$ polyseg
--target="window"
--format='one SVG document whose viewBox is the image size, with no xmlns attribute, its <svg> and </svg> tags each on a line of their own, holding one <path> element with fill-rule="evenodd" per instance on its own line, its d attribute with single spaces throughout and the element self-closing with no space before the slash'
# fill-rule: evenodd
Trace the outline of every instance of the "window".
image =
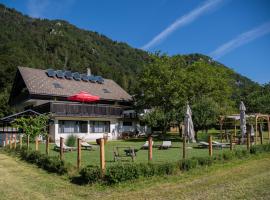
<svg viewBox="0 0 270 200">
<path fill-rule="evenodd" d="M 110 131 L 110 122 L 108 121 L 90 121 L 90 132 L 93 133 L 109 133 Z"/>
<path fill-rule="evenodd" d="M 132 122 L 128 121 L 124 121 L 123 124 L 123 126 L 132 126 Z"/>
<path fill-rule="evenodd" d="M 62 85 L 60 83 L 54 82 L 53 85 L 56 89 L 57 88 L 63 89 Z"/>
<path fill-rule="evenodd" d="M 59 133 L 87 133 L 87 121 L 77 121 L 59 120 Z"/>
</svg>

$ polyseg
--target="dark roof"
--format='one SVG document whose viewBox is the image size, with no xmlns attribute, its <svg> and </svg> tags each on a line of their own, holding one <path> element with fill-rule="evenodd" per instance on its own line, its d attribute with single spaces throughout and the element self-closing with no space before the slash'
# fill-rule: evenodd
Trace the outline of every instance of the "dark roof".
<svg viewBox="0 0 270 200">
<path fill-rule="evenodd" d="M 15 119 L 19 117 L 28 116 L 36 115 L 40 115 L 41 114 L 31 109 L 29 109 L 18 113 L 17 113 L 4 117 L 0 119 L 0 122 L 11 122 Z"/>
<path fill-rule="evenodd" d="M 108 79 L 104 79 L 104 83 L 100 84 L 98 83 L 86 82 L 82 81 L 70 80 L 63 78 L 54 78 L 48 77 L 45 70 L 31 68 L 25 67 L 18 67 L 18 70 L 21 75 L 30 94 L 45 95 L 54 96 L 67 97 L 75 94 L 81 91 L 84 91 L 97 96 L 104 100 L 130 101 L 132 100 L 132 97 L 123 89 L 116 83 L 112 80 Z"/>
</svg>

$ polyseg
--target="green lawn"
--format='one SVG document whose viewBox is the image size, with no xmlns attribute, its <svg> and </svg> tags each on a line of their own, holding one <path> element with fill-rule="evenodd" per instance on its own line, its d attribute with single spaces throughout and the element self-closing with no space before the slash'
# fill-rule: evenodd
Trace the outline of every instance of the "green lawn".
<svg viewBox="0 0 270 200">
<path fill-rule="evenodd" d="M 119 184 L 111 187 L 98 185 L 89 185 L 81 186 L 72 184 L 66 176 L 59 176 L 54 174 L 50 174 L 43 170 L 35 166 L 22 161 L 16 157 L 9 156 L 0 152 L 0 199 L 6 200 L 11 199 L 23 200 L 34 199 L 40 200 L 47 199 L 55 199 L 59 200 L 66 199 L 74 199 L 78 200 L 83 199 L 220 199 L 269 199 L 270 193 L 269 187 L 270 183 L 270 154 L 263 154 L 243 160 L 236 160 L 222 164 L 216 164 L 210 167 L 196 169 L 189 172 L 179 174 L 172 176 L 147 178 Z"/>
</svg>

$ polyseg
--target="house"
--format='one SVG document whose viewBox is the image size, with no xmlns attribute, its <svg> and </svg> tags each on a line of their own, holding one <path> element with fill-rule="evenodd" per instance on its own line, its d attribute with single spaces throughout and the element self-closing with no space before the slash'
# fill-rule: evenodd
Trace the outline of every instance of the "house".
<svg viewBox="0 0 270 200">
<path fill-rule="evenodd" d="M 51 122 L 49 126 L 49 134 L 53 140 L 59 140 L 61 137 L 66 138 L 72 134 L 87 141 L 92 141 L 107 135 L 110 140 L 121 138 L 122 133 L 126 131 L 135 132 L 143 132 L 145 127 L 141 127 L 134 110 L 132 110 L 133 104 L 133 100 L 131 96 L 113 80 L 103 78 L 99 76 L 90 75 L 90 70 L 85 74 L 80 74 L 77 72 L 50 69 L 46 70 L 23 67 L 18 67 L 16 75 L 10 96 L 9 104 L 15 107 L 18 112 L 25 110 L 32 110 L 38 113 L 50 113 L 51 118 Z M 94 102 L 80 102 L 67 100 L 71 96 L 83 92 L 99 97 L 99 100 Z"/>
</svg>

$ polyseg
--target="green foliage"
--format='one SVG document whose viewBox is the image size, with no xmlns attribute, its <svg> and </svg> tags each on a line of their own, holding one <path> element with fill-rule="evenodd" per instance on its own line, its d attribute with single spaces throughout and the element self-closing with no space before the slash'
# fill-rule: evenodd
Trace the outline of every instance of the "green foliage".
<svg viewBox="0 0 270 200">
<path fill-rule="evenodd" d="M 15 120 L 13 123 L 14 126 L 19 129 L 23 130 L 24 134 L 28 135 L 32 138 L 34 138 L 39 135 L 45 136 L 48 134 L 47 131 L 47 126 L 49 118 L 49 116 L 47 115 L 39 115 L 37 116 L 23 117 L 15 119 Z"/>
<path fill-rule="evenodd" d="M 256 154 L 266 152 L 270 152 L 270 144 L 263 144 L 261 145 L 255 145 L 250 148 L 250 153 L 252 154 Z"/>
<path fill-rule="evenodd" d="M 189 171 L 189 170 L 197 167 L 198 165 L 198 160 L 196 159 L 183 159 L 185 160 L 181 160 L 179 165 L 180 169 L 180 170 L 185 171 Z"/>
<path fill-rule="evenodd" d="M 76 143 L 77 137 L 73 135 L 69 135 L 67 138 L 66 143 L 67 146 L 74 147 L 76 146 Z"/>
<path fill-rule="evenodd" d="M 95 183 L 100 181 L 101 179 L 100 168 L 96 166 L 88 166 L 80 170 L 79 175 L 80 173 L 80 176 L 81 182 L 89 184 L 90 183 Z"/>
<path fill-rule="evenodd" d="M 38 151 L 31 151 L 24 148 L 21 149 L 21 151 L 18 147 L 16 150 L 16 152 L 21 158 L 22 159 L 30 163 L 36 164 L 38 166 L 43 169 L 48 171 L 49 172 L 56 173 L 60 175 L 67 173 L 68 170 L 64 162 L 57 157 L 51 157 L 41 153 Z"/>
</svg>

